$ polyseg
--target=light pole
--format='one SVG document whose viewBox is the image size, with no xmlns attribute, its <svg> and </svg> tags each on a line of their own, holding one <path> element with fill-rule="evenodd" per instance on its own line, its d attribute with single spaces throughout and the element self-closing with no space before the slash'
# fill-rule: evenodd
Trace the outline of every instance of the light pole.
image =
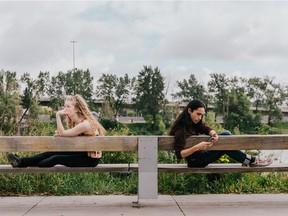
<svg viewBox="0 0 288 216">
<path fill-rule="evenodd" d="M 73 44 L 73 70 L 75 70 L 75 49 L 74 44 L 78 42 L 76 41 L 73 40 L 73 41 L 70 42 Z"/>
</svg>

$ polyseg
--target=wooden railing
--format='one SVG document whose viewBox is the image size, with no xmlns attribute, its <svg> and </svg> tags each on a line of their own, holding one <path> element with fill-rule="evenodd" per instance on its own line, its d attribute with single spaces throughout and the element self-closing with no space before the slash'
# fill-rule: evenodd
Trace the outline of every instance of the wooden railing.
<svg viewBox="0 0 288 216">
<path fill-rule="evenodd" d="M 138 151 L 138 164 L 100 164 L 94 168 L 84 167 L 69 168 L 62 166 L 57 166 L 50 168 L 13 168 L 9 165 L 1 165 L 0 169 L 0 173 L 20 173 L 29 172 L 33 173 L 62 172 L 138 172 L 138 199 L 152 199 L 157 198 L 158 190 L 157 182 L 158 172 L 187 173 L 222 173 L 245 172 L 284 172 L 288 171 L 288 164 L 273 164 L 267 167 L 242 167 L 241 164 L 211 164 L 204 168 L 189 168 L 184 164 L 158 164 L 158 151 L 169 151 L 173 150 L 174 137 L 170 136 L 108 136 L 86 137 L 64 137 L 42 136 L 0 136 L 0 152 L 31 152 L 54 151 L 89 151 L 93 150 L 110 151 Z M 218 142 L 213 145 L 209 150 L 283 150 L 288 149 L 288 135 L 235 135 L 231 136 L 219 136 Z M 187 139 L 187 147 L 190 147 L 202 141 L 206 141 L 208 136 L 193 136 Z"/>
</svg>

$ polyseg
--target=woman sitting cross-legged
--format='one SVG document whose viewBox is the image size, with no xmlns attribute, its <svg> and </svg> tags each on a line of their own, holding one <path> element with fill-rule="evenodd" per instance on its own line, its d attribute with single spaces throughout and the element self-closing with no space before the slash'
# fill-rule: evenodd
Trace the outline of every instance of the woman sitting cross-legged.
<svg viewBox="0 0 288 216">
<path fill-rule="evenodd" d="M 99 135 L 101 136 L 105 134 L 105 130 L 101 124 L 95 119 L 90 111 L 86 102 L 79 94 L 74 96 L 68 96 L 65 100 L 64 109 L 57 112 L 56 117 L 57 130 L 55 136 L 63 136 L 67 137 L 80 136 L 95 136 Z M 63 165 L 69 167 L 93 167 L 97 166 L 100 160 L 102 153 L 99 151 L 95 151 L 89 152 L 85 151 L 83 152 L 46 152 L 42 153 L 29 157 L 25 157 L 21 158 L 16 155 L 17 154 L 7 153 L 7 158 L 13 167 L 29 167 L 33 166 L 38 167 L 52 167 L 56 165 Z M 69 129 L 65 129 L 62 123 L 61 116 L 64 116 L 67 120 L 67 124 Z"/>
</svg>

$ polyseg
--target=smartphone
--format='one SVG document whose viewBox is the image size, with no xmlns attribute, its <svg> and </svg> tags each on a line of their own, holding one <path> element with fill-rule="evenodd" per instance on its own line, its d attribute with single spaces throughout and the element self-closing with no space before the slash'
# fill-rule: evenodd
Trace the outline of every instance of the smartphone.
<svg viewBox="0 0 288 216">
<path fill-rule="evenodd" d="M 214 137 L 210 137 L 207 141 L 208 142 L 210 142 L 214 140 Z"/>
</svg>

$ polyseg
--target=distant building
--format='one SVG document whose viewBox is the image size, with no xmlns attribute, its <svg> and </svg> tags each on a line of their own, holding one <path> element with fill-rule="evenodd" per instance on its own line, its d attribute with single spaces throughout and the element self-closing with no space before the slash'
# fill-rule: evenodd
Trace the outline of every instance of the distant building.
<svg viewBox="0 0 288 216">
<path fill-rule="evenodd" d="M 117 118 L 117 122 L 118 121 L 122 123 L 145 123 L 145 121 L 143 117 L 134 117 L 122 116 Z M 187 104 L 188 103 L 170 102 L 166 105 L 171 108 L 176 108 L 177 112 L 181 113 L 186 106 Z M 261 113 L 263 117 L 262 120 L 263 124 L 268 122 L 268 110 L 263 108 L 259 108 L 256 111 L 256 107 L 252 106 L 251 109 L 255 114 L 257 111 Z M 280 108 L 283 114 L 283 121 L 288 121 L 288 106 L 281 106 Z M 44 97 L 39 100 L 41 106 L 45 106 L 48 107 L 49 105 L 50 100 L 48 97 Z M 101 108 L 104 102 L 103 100 L 99 99 L 95 101 L 95 107 Z M 217 118 L 217 122 L 222 123 L 223 121 L 222 116 L 218 114 Z M 210 105 L 207 107 L 208 111 L 213 111 L 213 106 Z"/>
<path fill-rule="evenodd" d="M 121 123 L 144 123 L 146 122 L 143 117 L 133 117 L 125 116 L 121 116 L 117 118 L 117 121 Z"/>
</svg>

